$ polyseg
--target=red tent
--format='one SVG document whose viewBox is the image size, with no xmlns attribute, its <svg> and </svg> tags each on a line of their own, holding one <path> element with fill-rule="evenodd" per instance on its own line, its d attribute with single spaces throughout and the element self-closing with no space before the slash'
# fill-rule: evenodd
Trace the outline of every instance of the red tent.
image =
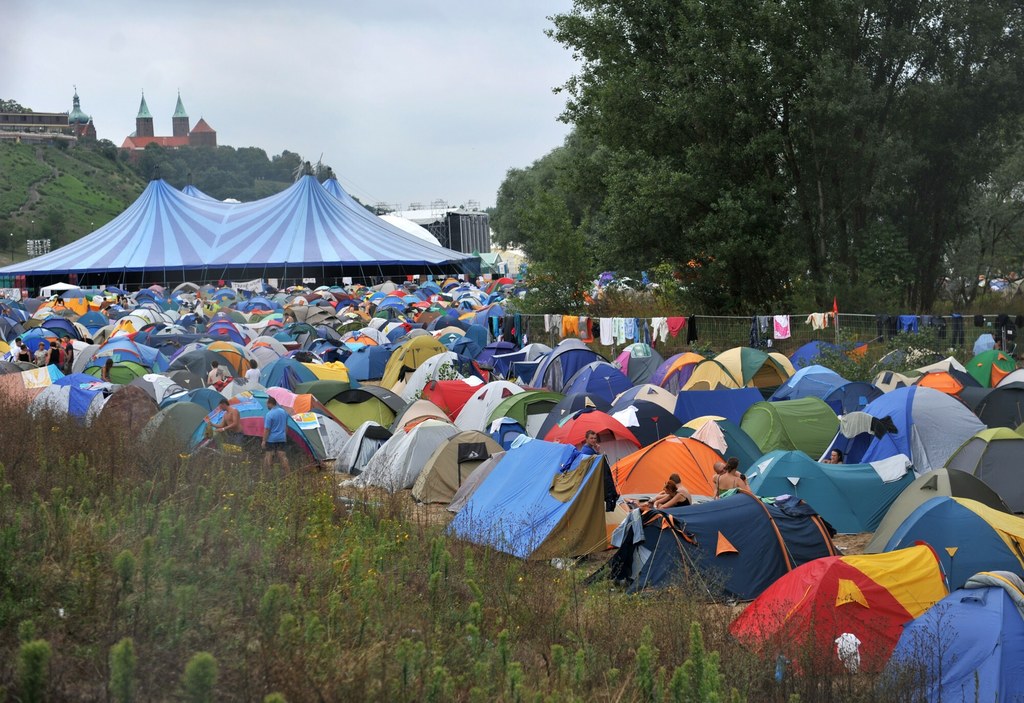
<svg viewBox="0 0 1024 703">
<path fill-rule="evenodd" d="M 482 386 L 473 386 L 461 380 L 438 380 L 432 381 L 425 386 L 420 397 L 431 401 L 443 410 L 449 418 L 453 421 L 468 401 Z"/>
<path fill-rule="evenodd" d="M 771 659 L 783 652 L 800 670 L 821 672 L 830 668 L 841 672 L 844 666 L 837 654 L 836 639 L 849 632 L 859 640 L 859 669 L 880 672 L 890 657 L 904 626 L 947 595 L 946 581 L 936 553 L 926 544 L 887 553 L 820 558 L 805 564 L 782 576 L 750 604 L 730 626 L 730 632 L 741 641 Z"/>
</svg>

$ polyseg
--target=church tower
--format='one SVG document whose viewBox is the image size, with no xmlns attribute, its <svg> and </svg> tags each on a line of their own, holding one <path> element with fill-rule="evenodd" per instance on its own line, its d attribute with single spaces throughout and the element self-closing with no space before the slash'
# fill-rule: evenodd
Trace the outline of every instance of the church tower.
<svg viewBox="0 0 1024 703">
<path fill-rule="evenodd" d="M 172 117 L 172 136 L 177 137 L 188 137 L 190 131 L 189 118 L 183 106 L 179 90 L 175 112 Z"/>
<path fill-rule="evenodd" d="M 136 137 L 154 137 L 154 129 L 153 118 L 148 109 L 143 92 L 138 114 L 136 118 Z"/>
</svg>

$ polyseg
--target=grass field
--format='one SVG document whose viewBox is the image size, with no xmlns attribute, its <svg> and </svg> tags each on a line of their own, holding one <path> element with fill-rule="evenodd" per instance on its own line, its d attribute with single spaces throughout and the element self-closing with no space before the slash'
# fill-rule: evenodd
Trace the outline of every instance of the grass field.
<svg viewBox="0 0 1024 703">
<path fill-rule="evenodd" d="M 8 700 L 103 700 L 332 701 L 336 700 L 589 701 L 783 701 L 894 700 L 873 688 L 873 678 L 810 673 L 775 683 L 773 661 L 760 661 L 732 641 L 725 629 L 736 610 L 712 603 L 683 585 L 640 596 L 627 596 L 603 581 L 588 587 L 582 582 L 599 564 L 594 560 L 564 571 L 446 538 L 439 513 L 415 508 L 407 494 L 337 494 L 337 477 L 308 469 L 285 475 L 241 458 L 188 458 L 169 448 L 122 435 L 116 427 L 83 428 L 46 417 L 31 419 L 14 406 L 0 409 L 6 420 L 0 427 L 0 684 Z"/>
</svg>

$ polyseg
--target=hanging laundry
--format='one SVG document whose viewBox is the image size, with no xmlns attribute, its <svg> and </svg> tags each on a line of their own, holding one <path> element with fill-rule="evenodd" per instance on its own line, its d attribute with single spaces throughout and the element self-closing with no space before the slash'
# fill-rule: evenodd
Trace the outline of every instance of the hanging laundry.
<svg viewBox="0 0 1024 703">
<path fill-rule="evenodd" d="M 787 315 L 777 315 L 773 317 L 774 331 L 774 339 L 779 340 L 787 339 L 791 337 L 790 322 L 790 317 Z"/>
<path fill-rule="evenodd" d="M 757 316 L 752 316 L 748 343 L 750 348 L 757 348 L 761 346 L 761 341 L 760 330 Z"/>
<path fill-rule="evenodd" d="M 585 343 L 592 343 L 594 340 L 591 324 L 591 318 L 583 316 L 579 317 L 578 338 Z"/>
<path fill-rule="evenodd" d="M 917 334 L 918 330 L 918 319 L 916 315 L 900 315 L 898 319 L 899 329 L 900 332 L 911 333 Z"/>
<path fill-rule="evenodd" d="M 813 330 L 817 330 L 826 329 L 828 326 L 828 318 L 826 313 L 811 313 L 807 318 L 805 322 L 811 325 Z"/>
<path fill-rule="evenodd" d="M 669 333 L 669 329 L 667 319 L 666 317 L 656 317 L 651 319 L 652 335 L 654 340 L 661 341 L 667 341 Z"/>
<path fill-rule="evenodd" d="M 635 318 L 626 318 L 625 323 L 625 335 L 626 339 L 631 340 L 635 340 L 637 331 L 637 323 Z"/>
<path fill-rule="evenodd" d="M 964 345 L 965 338 L 964 321 L 963 316 L 958 313 L 953 313 L 951 316 L 951 344 L 955 347 L 959 347 Z"/>
<path fill-rule="evenodd" d="M 614 341 L 613 333 L 614 331 L 614 322 L 612 318 L 599 318 L 600 344 L 607 346 L 614 346 Z"/>
<path fill-rule="evenodd" d="M 617 317 L 613 318 L 614 334 L 613 334 L 616 344 L 620 344 L 624 343 L 626 339 L 625 326 L 625 318 Z"/>
<path fill-rule="evenodd" d="M 578 327 L 579 317 L 566 315 L 562 317 L 561 333 L 562 339 L 578 337 L 579 328 Z"/>
<path fill-rule="evenodd" d="M 683 317 L 683 325 L 687 327 L 686 343 L 691 344 L 698 340 L 697 320 L 697 316 L 692 316 L 688 319 Z M 671 331 L 671 324 L 670 329 Z"/>
<path fill-rule="evenodd" d="M 687 326 L 687 317 L 668 317 L 667 322 L 670 335 L 674 338 Z"/>
</svg>

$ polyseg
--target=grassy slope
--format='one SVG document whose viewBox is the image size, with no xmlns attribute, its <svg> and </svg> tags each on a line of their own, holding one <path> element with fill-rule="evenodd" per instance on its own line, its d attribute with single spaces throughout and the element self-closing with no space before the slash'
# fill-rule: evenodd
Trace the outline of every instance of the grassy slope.
<svg viewBox="0 0 1024 703">
<path fill-rule="evenodd" d="M 56 235 L 60 245 L 66 244 L 101 226 L 119 214 L 138 197 L 146 184 L 122 164 L 110 160 L 97 149 L 83 146 L 71 149 L 0 142 L 0 234 L 14 233 L 17 261 L 25 258 L 25 238 L 53 236 L 49 229 L 59 221 L 63 223 Z M 0 239 L 0 261 L 9 262 L 9 241 Z"/>
</svg>

